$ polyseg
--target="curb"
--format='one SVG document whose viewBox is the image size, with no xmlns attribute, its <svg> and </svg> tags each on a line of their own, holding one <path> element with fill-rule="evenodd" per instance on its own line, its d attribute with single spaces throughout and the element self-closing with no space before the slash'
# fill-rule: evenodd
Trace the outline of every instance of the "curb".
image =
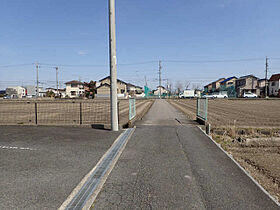
<svg viewBox="0 0 280 210">
<path fill-rule="evenodd" d="M 231 155 L 221 147 L 221 145 L 216 142 L 210 135 L 206 134 L 204 130 L 199 126 L 197 126 L 201 132 L 202 132 L 213 142 L 214 142 L 215 145 L 231 159 L 245 174 L 254 182 L 257 186 L 258 187 L 272 200 L 276 205 L 280 207 L 280 203 L 278 202 L 276 198 L 275 198 L 266 190 L 248 173 L 250 172 L 248 172 L 234 159 L 232 155 Z"/>
</svg>

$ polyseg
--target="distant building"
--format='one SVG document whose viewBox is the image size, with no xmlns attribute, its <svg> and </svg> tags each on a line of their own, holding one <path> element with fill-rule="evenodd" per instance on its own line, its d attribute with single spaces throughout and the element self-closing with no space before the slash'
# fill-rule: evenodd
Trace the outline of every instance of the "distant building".
<svg viewBox="0 0 280 210">
<path fill-rule="evenodd" d="M 266 82 L 267 83 L 269 82 L 265 79 L 259 79 L 257 85 L 258 83 L 257 88 L 256 94 L 260 97 L 264 98 L 266 95 L 265 93 L 266 89 L 265 91 L 266 86 Z"/>
<path fill-rule="evenodd" d="M 220 82 L 224 80 L 225 80 L 225 78 L 221 78 L 213 82 L 212 83 L 212 91 L 210 92 L 219 92 L 220 90 Z"/>
<path fill-rule="evenodd" d="M 55 96 L 62 98 L 65 98 L 66 96 L 66 89 L 65 88 L 63 89 L 58 89 L 58 90 L 55 88 L 46 88 L 46 92 L 53 92 Z"/>
<path fill-rule="evenodd" d="M 204 93 L 211 93 L 212 91 L 212 83 L 209 84 L 205 86 L 204 87 Z"/>
<path fill-rule="evenodd" d="M 144 92 L 142 87 L 138 86 L 128 83 L 127 86 L 127 91 L 130 96 L 135 96 L 143 93 Z"/>
<path fill-rule="evenodd" d="M 66 85 L 66 97 L 72 98 L 76 98 L 83 97 L 85 92 L 84 87 L 84 83 L 81 82 L 76 80 L 72 80 L 74 81 L 70 81 L 65 83 Z"/>
<path fill-rule="evenodd" d="M 117 92 L 118 94 L 122 94 L 126 95 L 127 93 L 127 83 L 119 79 L 117 79 Z M 108 76 L 104 78 L 100 80 L 99 79 L 100 85 L 108 84 L 110 86 L 111 83 L 110 76 Z"/>
<path fill-rule="evenodd" d="M 230 77 L 220 82 L 220 92 L 226 91 L 226 92 L 229 98 L 230 97 L 236 97 L 236 93 L 235 82 L 237 78 L 238 77 L 233 76 L 231 77 Z"/>
<path fill-rule="evenodd" d="M 162 86 L 158 86 L 156 90 L 155 89 L 153 93 L 155 96 L 159 96 L 160 94 L 163 95 L 167 95 L 168 94 L 168 90 L 164 87 Z"/>
<path fill-rule="evenodd" d="M 257 92 L 258 80 L 260 78 L 258 78 L 253 75 L 248 75 L 238 78 L 235 82 L 236 89 L 237 95 L 237 97 L 243 97 L 243 94 L 248 92 L 255 93 Z"/>
<path fill-rule="evenodd" d="M 19 86 L 16 86 L 12 87 L 8 87 L 6 90 L 6 94 L 10 96 L 12 97 L 10 98 L 22 98 L 26 96 L 26 89 L 23 87 Z"/>
<path fill-rule="evenodd" d="M 272 75 L 268 82 L 269 82 L 269 96 L 275 96 L 280 97 L 280 74 L 276 74 Z"/>
</svg>

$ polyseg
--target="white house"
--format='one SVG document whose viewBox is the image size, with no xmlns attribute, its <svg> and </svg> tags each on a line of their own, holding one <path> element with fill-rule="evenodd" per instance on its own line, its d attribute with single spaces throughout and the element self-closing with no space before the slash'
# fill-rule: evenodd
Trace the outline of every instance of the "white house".
<svg viewBox="0 0 280 210">
<path fill-rule="evenodd" d="M 156 90 L 154 90 L 154 95 L 159 95 L 157 96 L 161 95 L 159 94 L 164 95 L 168 93 L 168 91 L 165 87 L 161 86 L 158 86 Z"/>
<path fill-rule="evenodd" d="M 79 81 L 73 80 L 74 81 L 70 81 L 65 83 L 66 85 L 66 96 L 67 96 L 71 98 L 75 98 L 82 97 L 84 95 L 85 91 L 84 87 L 84 83 L 83 83 Z"/>
<path fill-rule="evenodd" d="M 58 97 L 65 98 L 66 96 L 66 89 L 65 88 L 63 89 L 58 89 L 58 90 L 55 88 L 46 88 L 47 93 L 48 92 L 52 92 L 56 95 L 54 96 L 60 96 Z"/>
<path fill-rule="evenodd" d="M 275 96 L 280 97 L 280 74 L 276 74 L 272 75 L 268 82 L 269 82 L 269 96 Z"/>
<path fill-rule="evenodd" d="M 24 87 L 18 86 L 14 86 L 12 87 L 8 87 L 6 90 L 7 94 L 11 96 L 12 97 L 22 98 L 26 96 L 26 89 Z"/>
</svg>

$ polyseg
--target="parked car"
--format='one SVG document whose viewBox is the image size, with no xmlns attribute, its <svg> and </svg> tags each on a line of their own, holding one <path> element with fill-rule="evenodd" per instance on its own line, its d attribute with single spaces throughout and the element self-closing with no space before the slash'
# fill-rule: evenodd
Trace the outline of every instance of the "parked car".
<svg viewBox="0 0 280 210">
<path fill-rule="evenodd" d="M 219 93 L 211 95 L 214 97 L 212 98 L 228 98 L 228 95 L 226 94 Z"/>
<path fill-rule="evenodd" d="M 202 98 L 213 98 L 213 95 L 203 95 Z"/>
<path fill-rule="evenodd" d="M 258 97 L 255 93 L 247 92 L 249 93 L 244 93 L 243 96 L 245 98 L 257 98 Z"/>
<path fill-rule="evenodd" d="M 4 99 L 11 99 L 11 96 L 7 95 L 2 98 Z"/>
</svg>

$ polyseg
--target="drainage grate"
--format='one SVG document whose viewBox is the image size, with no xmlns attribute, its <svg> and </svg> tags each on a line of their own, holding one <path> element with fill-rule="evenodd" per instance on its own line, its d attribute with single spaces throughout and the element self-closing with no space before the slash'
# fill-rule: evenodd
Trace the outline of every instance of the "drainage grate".
<svg viewBox="0 0 280 210">
<path fill-rule="evenodd" d="M 72 210 L 76 210 L 84 208 L 83 207 L 86 203 L 89 198 L 98 186 L 104 174 L 106 173 L 110 166 L 112 162 L 128 139 L 133 130 L 132 128 L 128 129 L 127 129 L 118 141 L 118 142 L 113 145 L 110 149 L 106 156 L 97 167 L 95 170 L 84 184 L 80 190 L 71 201 L 67 206 L 66 209 Z"/>
</svg>

